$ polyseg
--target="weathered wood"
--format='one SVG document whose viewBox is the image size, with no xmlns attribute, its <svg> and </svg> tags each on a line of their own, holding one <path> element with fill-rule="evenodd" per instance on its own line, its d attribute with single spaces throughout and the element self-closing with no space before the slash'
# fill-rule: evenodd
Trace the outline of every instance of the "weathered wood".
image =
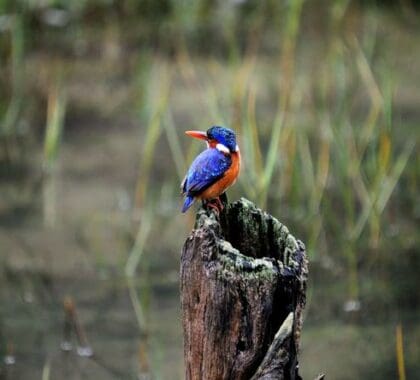
<svg viewBox="0 0 420 380">
<path fill-rule="evenodd" d="M 212 379 L 300 379 L 297 360 L 308 269 L 304 245 L 293 237 L 284 225 L 243 198 L 227 206 L 219 218 L 214 212 L 202 209 L 198 212 L 195 228 L 185 242 L 181 260 L 181 300 L 184 337 L 184 351 L 186 380 Z"/>
</svg>

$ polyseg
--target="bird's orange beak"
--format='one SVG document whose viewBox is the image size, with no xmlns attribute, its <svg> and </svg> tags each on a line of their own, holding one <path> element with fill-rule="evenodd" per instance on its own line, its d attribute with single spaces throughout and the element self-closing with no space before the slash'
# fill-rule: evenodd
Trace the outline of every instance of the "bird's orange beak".
<svg viewBox="0 0 420 380">
<path fill-rule="evenodd" d="M 189 136 L 195 138 L 207 141 L 208 139 L 206 132 L 198 131 L 186 131 L 185 133 Z"/>
</svg>

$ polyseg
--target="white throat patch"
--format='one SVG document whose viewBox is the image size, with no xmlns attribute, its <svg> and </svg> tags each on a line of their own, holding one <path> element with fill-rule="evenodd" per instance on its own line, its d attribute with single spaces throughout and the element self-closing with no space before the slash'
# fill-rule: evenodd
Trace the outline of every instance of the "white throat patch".
<svg viewBox="0 0 420 380">
<path fill-rule="evenodd" d="M 216 145 L 216 149 L 221 152 L 226 154 L 230 154 L 231 153 L 229 149 L 230 148 L 228 148 L 223 144 L 219 143 Z"/>
</svg>

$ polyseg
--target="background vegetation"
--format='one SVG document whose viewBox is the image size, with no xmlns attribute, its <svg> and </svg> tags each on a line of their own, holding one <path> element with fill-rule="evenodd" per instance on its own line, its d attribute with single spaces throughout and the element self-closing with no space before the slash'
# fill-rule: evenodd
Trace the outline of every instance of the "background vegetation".
<svg viewBox="0 0 420 380">
<path fill-rule="evenodd" d="M 139 375 L 160 379 L 182 378 L 182 341 L 178 302 L 178 269 L 180 249 L 194 219 L 194 214 L 180 215 L 179 183 L 192 159 L 203 147 L 184 136 L 183 131 L 221 124 L 237 130 L 244 163 L 239 183 L 228 192 L 231 200 L 244 195 L 280 219 L 306 243 L 311 261 L 311 275 L 301 363 L 304 378 L 312 378 L 321 370 L 331 378 L 414 378 L 419 375 L 419 233 L 419 165 L 418 142 L 420 65 L 419 10 L 415 1 L 253 1 L 91 0 L 75 1 L 41 0 L 0 1 L 0 297 L 0 378 L 99 378 L 135 378 Z M 60 351 L 62 340 L 93 349 L 95 358 L 86 358 L 86 352 Z M 68 320 L 78 319 L 79 329 L 62 330 Z"/>
</svg>

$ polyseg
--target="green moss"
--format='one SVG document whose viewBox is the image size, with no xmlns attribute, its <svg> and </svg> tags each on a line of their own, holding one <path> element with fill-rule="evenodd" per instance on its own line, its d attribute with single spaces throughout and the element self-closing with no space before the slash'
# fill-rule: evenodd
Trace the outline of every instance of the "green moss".
<svg viewBox="0 0 420 380">
<path fill-rule="evenodd" d="M 274 281 L 276 280 L 276 275 L 278 271 L 271 260 L 263 258 L 256 259 L 248 257 L 242 254 L 227 241 L 220 239 L 218 241 L 219 254 L 218 257 L 221 267 L 219 271 L 219 275 L 224 278 L 230 278 L 240 274 L 241 278 L 245 280 L 260 280 L 261 282 Z"/>
<path fill-rule="evenodd" d="M 200 209 L 197 214 L 196 218 L 195 227 L 196 229 L 203 228 L 209 228 L 218 231 L 220 227 L 219 223 L 214 212 L 207 213 L 204 209 Z"/>
<path fill-rule="evenodd" d="M 203 209 L 199 210 L 196 221 L 196 228 L 211 229 L 217 238 L 218 260 L 221 266 L 218 274 L 224 278 L 233 278 L 237 273 L 247 280 L 274 281 L 278 273 L 285 265 L 295 268 L 298 264 L 293 258 L 294 253 L 298 251 L 298 245 L 296 240 L 290 233 L 287 227 L 270 215 L 258 208 L 252 202 L 242 197 L 240 200 L 228 205 L 226 213 L 228 220 L 228 225 L 220 224 L 218 216 L 213 211 L 208 212 Z M 224 233 L 236 238 L 235 233 L 244 234 L 246 242 L 242 252 L 232 246 L 231 242 L 224 239 Z M 269 257 L 251 257 L 244 254 L 248 243 L 254 246 L 249 248 L 252 253 L 271 253 Z M 283 259 L 276 262 L 272 259 L 276 257 L 276 250 L 280 251 L 277 256 Z"/>
</svg>

